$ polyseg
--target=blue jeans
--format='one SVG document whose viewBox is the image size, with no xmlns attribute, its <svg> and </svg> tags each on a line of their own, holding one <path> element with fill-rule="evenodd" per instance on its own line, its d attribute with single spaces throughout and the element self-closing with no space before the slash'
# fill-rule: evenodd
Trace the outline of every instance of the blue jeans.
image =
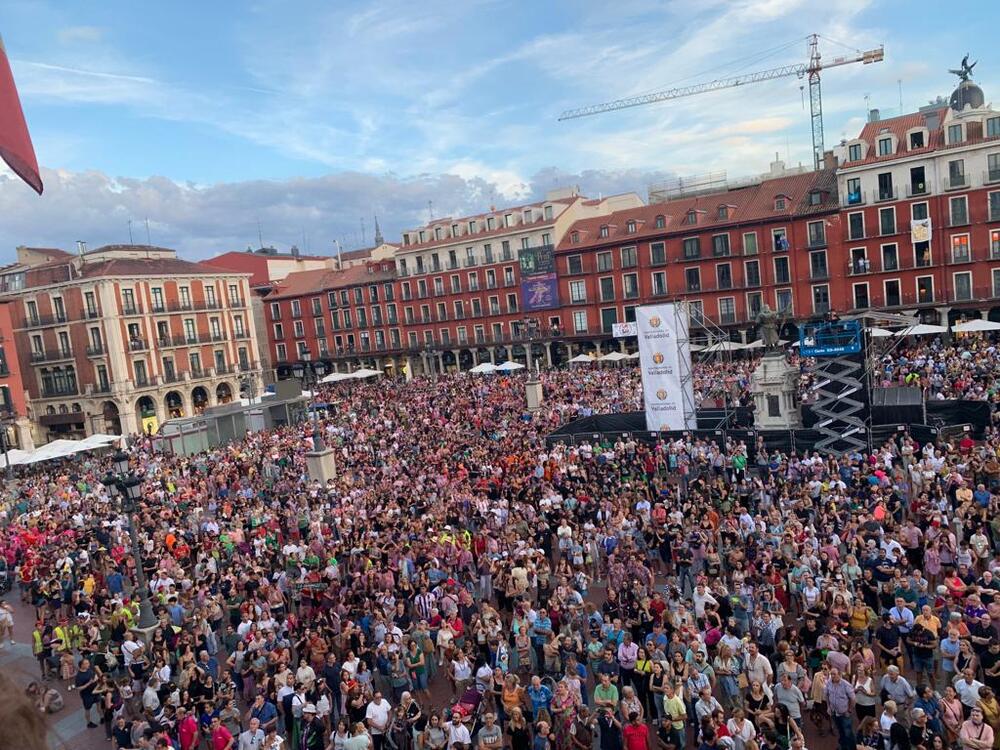
<svg viewBox="0 0 1000 750">
<path fill-rule="evenodd" d="M 836 728 L 839 740 L 838 745 L 839 750 L 855 750 L 856 742 L 852 718 L 849 713 L 841 715 L 832 715 L 832 722 Z"/>
</svg>

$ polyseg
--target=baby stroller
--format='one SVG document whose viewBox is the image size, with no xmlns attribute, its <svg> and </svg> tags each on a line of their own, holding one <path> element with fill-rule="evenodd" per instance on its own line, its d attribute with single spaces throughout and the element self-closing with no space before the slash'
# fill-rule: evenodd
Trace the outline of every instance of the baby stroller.
<svg viewBox="0 0 1000 750">
<path fill-rule="evenodd" d="M 471 735 L 475 736 L 481 722 L 481 715 L 483 704 L 482 695 L 474 686 L 470 686 L 462 695 L 451 709 L 452 720 L 458 719 L 468 727 Z"/>
</svg>

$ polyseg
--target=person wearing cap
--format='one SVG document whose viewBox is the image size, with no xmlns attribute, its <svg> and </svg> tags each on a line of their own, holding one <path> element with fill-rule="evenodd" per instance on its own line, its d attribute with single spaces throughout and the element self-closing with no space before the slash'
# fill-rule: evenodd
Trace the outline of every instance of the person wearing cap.
<svg viewBox="0 0 1000 750">
<path fill-rule="evenodd" d="M 303 707 L 303 722 L 299 731 L 298 746 L 298 750 L 323 750 L 325 745 L 324 728 L 321 722 L 317 720 L 317 710 L 315 704 L 309 703 Z"/>
</svg>

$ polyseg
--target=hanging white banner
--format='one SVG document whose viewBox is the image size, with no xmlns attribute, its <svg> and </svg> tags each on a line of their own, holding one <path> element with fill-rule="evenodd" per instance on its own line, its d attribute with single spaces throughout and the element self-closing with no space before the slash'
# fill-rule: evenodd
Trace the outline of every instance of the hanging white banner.
<svg viewBox="0 0 1000 750">
<path fill-rule="evenodd" d="M 652 305 L 636 309 L 636 319 L 647 429 L 651 431 L 680 430 L 686 429 L 680 366 L 680 348 L 678 332 L 687 339 L 686 331 L 677 332 L 678 320 L 673 304 Z"/>
</svg>

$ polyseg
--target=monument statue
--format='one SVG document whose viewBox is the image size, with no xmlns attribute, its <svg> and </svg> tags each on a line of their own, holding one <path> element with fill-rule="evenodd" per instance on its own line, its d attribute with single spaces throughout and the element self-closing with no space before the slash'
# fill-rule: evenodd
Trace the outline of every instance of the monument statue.
<svg viewBox="0 0 1000 750">
<path fill-rule="evenodd" d="M 949 69 L 949 72 L 956 75 L 964 82 L 968 81 L 971 77 L 973 69 L 978 62 L 977 60 L 969 64 L 969 52 L 963 58 L 959 69 Z"/>
<path fill-rule="evenodd" d="M 774 311 L 765 303 L 756 318 L 756 322 L 760 329 L 761 340 L 763 343 L 765 351 L 777 351 L 779 338 L 778 333 L 778 329 L 780 322 L 779 315 Z"/>
</svg>

